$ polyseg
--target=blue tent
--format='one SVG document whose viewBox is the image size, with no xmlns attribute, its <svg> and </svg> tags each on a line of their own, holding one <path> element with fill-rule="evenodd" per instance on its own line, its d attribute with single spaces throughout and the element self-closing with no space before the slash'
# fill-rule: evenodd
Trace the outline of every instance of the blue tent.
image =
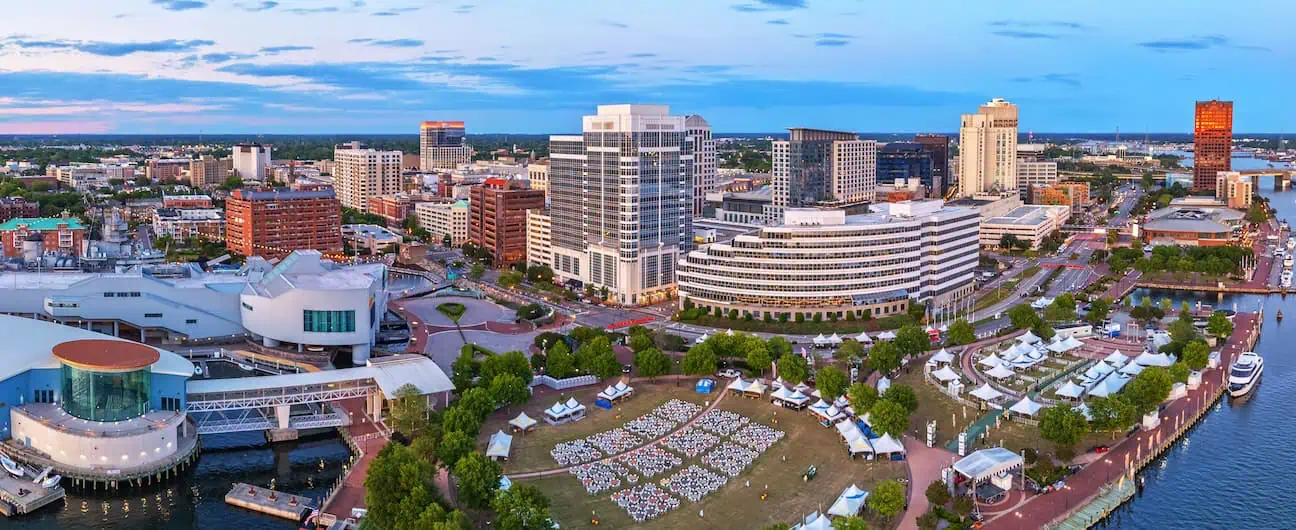
<svg viewBox="0 0 1296 530">
<path fill-rule="evenodd" d="M 700 379 L 695 386 L 695 391 L 699 393 L 707 394 L 711 393 L 715 385 L 715 381 L 708 378 Z"/>
</svg>

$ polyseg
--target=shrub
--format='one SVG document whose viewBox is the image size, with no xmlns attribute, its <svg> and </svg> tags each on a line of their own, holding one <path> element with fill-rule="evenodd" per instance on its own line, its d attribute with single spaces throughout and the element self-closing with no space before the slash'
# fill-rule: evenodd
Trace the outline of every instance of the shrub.
<svg viewBox="0 0 1296 530">
<path fill-rule="evenodd" d="M 934 506 L 943 506 L 950 501 L 950 495 L 948 489 L 948 485 L 942 480 L 938 480 L 933 482 L 926 488 L 925 495 L 930 504 Z"/>
</svg>

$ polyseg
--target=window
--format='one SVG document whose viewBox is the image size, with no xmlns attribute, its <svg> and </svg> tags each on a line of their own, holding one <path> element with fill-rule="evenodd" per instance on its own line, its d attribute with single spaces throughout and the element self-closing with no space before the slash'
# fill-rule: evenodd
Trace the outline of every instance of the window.
<svg viewBox="0 0 1296 530">
<path fill-rule="evenodd" d="M 188 324 L 196 324 L 198 323 L 197 319 L 186 319 L 185 323 Z"/>
<path fill-rule="evenodd" d="M 106 292 L 102 295 L 106 298 L 110 298 L 114 297 L 115 293 L 111 292 Z"/>
<path fill-rule="evenodd" d="M 310 332 L 355 332 L 355 310 L 333 311 L 303 310 L 303 331 Z"/>
<path fill-rule="evenodd" d="M 140 297 L 142 293 L 138 292 L 131 292 L 130 295 L 130 297 Z"/>
<path fill-rule="evenodd" d="M 145 313 L 144 316 L 146 318 L 162 318 L 163 314 L 161 313 Z"/>
<path fill-rule="evenodd" d="M 175 411 L 181 410 L 180 399 L 172 397 L 160 397 L 160 406 L 162 410 Z"/>
<path fill-rule="evenodd" d="M 242 302 L 241 304 L 243 308 L 249 311 L 253 311 L 255 309 L 251 305 L 245 302 Z"/>
<path fill-rule="evenodd" d="M 33 401 L 37 403 L 55 403 L 55 392 L 52 390 L 34 390 L 34 397 Z"/>
</svg>

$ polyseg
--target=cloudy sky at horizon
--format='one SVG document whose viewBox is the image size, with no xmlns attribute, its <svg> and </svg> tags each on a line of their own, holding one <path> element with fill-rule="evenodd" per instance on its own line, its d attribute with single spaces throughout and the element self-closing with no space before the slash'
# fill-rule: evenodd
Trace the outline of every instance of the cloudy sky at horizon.
<svg viewBox="0 0 1296 530">
<path fill-rule="evenodd" d="M 455 0 L 40 0 L 8 6 L 0 33 L 0 134 L 89 133 L 415 133 L 419 120 L 466 120 L 470 132 L 573 132 L 598 103 L 670 103 L 674 112 L 703 114 L 717 132 L 764 132 L 803 126 L 874 132 L 955 131 L 959 116 L 994 96 L 1020 104 L 1022 129 L 1043 132 L 1190 132 L 1194 100 L 1215 98 L 1235 100 L 1235 131 L 1280 132 L 1295 124 L 1296 40 L 1289 37 L 1296 3 L 1238 0 L 1223 9 L 1215 2 L 1184 0 L 1170 6 L 1108 0 L 1060 3 L 1014 0 L 656 0 L 652 2 Z"/>
</svg>

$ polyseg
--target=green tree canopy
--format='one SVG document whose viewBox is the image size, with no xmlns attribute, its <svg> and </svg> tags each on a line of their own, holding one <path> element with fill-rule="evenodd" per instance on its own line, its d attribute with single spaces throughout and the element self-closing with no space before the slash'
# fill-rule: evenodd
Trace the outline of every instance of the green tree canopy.
<svg viewBox="0 0 1296 530">
<path fill-rule="evenodd" d="M 806 380 L 809 375 L 809 368 L 805 358 L 797 354 L 792 353 L 788 353 L 779 358 L 777 362 L 778 376 L 789 384 L 794 385 L 798 384 Z"/>
<path fill-rule="evenodd" d="M 847 517 L 839 517 L 832 519 L 831 524 L 833 530 L 868 530 L 868 525 L 860 516 L 849 516 Z"/>
<path fill-rule="evenodd" d="M 575 357 L 564 342 L 559 341 L 551 345 L 546 357 L 546 365 L 545 367 L 547 375 L 557 379 L 562 379 L 574 375 L 576 366 Z"/>
<path fill-rule="evenodd" d="M 591 372 L 601 379 L 613 377 L 621 372 L 622 366 L 617 359 L 614 353 L 611 350 L 601 353 L 592 360 Z"/>
<path fill-rule="evenodd" d="M 651 335 L 642 333 L 634 334 L 630 335 L 629 346 L 633 352 L 639 352 L 655 346 L 654 340 Z"/>
<path fill-rule="evenodd" d="M 974 327 L 965 319 L 960 318 L 950 325 L 948 332 L 948 342 L 952 345 L 957 346 L 969 344 L 977 340 Z"/>
<path fill-rule="evenodd" d="M 1042 437 L 1062 447 L 1072 448 L 1089 432 L 1089 425 L 1082 413 L 1074 409 L 1071 405 L 1063 403 L 1043 409 L 1040 413 L 1039 428 Z"/>
<path fill-rule="evenodd" d="M 1172 387 L 1172 380 L 1167 370 L 1162 367 L 1148 367 L 1136 376 L 1123 388 L 1122 393 L 1134 407 L 1138 415 L 1144 415 L 1154 410 L 1167 398 Z"/>
<path fill-rule="evenodd" d="M 904 406 L 885 399 L 877 400 L 869 411 L 872 426 L 875 431 L 890 434 L 896 437 L 902 436 L 909 424 L 908 412 Z"/>
<path fill-rule="evenodd" d="M 480 373 L 482 382 L 492 382 L 498 374 L 509 373 L 521 379 L 524 385 L 530 384 L 533 378 L 533 374 L 530 363 L 522 351 L 511 351 L 502 354 L 490 355 L 481 363 Z"/>
<path fill-rule="evenodd" d="M 1182 361 L 1172 364 L 1167 371 L 1173 383 L 1186 383 L 1190 374 L 1190 369 L 1186 363 Z"/>
<path fill-rule="evenodd" d="M 411 439 L 422 433 L 428 424 L 428 413 L 427 399 L 414 385 L 406 383 L 396 390 L 395 397 L 391 405 L 391 416 L 394 429 Z"/>
<path fill-rule="evenodd" d="M 896 333 L 895 346 L 899 349 L 903 356 L 910 356 L 917 355 L 930 349 L 930 337 L 924 329 L 915 324 L 909 324 L 901 327 Z"/>
<path fill-rule="evenodd" d="M 781 336 L 773 336 L 767 340 L 767 344 L 771 357 L 776 359 L 781 357 L 785 354 L 792 353 L 792 345 L 787 339 Z"/>
<path fill-rule="evenodd" d="M 866 499 L 865 503 L 869 508 L 884 518 L 891 518 L 901 513 L 904 508 L 906 495 L 904 486 L 894 480 L 885 480 L 876 484 Z"/>
<path fill-rule="evenodd" d="M 863 382 L 859 382 L 851 385 L 848 390 L 848 399 L 853 409 L 857 411 L 869 411 L 879 398 L 879 393 L 875 388 Z"/>
<path fill-rule="evenodd" d="M 501 530 L 532 530 L 552 528 L 553 522 L 549 511 L 550 501 L 539 489 L 532 485 L 515 483 L 512 487 L 499 493 L 490 505 L 495 513 L 495 527 Z"/>
<path fill-rule="evenodd" d="M 669 372 L 670 366 L 670 358 L 658 349 L 650 347 L 642 350 L 635 354 L 635 364 L 639 376 L 652 378 L 664 375 Z"/>
<path fill-rule="evenodd" d="M 718 363 L 718 358 L 710 345 L 705 343 L 695 345 L 689 349 L 683 358 L 681 368 L 684 373 L 693 376 L 703 376 L 712 374 L 716 371 Z"/>
<path fill-rule="evenodd" d="M 1019 304 L 1009 309 L 1007 314 L 1014 329 L 1033 329 L 1041 326 L 1043 322 L 1039 314 L 1027 304 Z"/>
<path fill-rule="evenodd" d="M 1116 432 L 1123 431 L 1132 425 L 1137 421 L 1135 409 L 1124 396 L 1117 394 L 1106 397 L 1092 397 L 1088 402 L 1091 414 L 1093 418 L 1092 422 L 1094 430 L 1112 432 L 1114 437 Z"/>
<path fill-rule="evenodd" d="M 1076 316 L 1075 303 L 1074 297 L 1069 293 L 1063 293 L 1055 298 L 1051 304 L 1045 310 L 1045 318 L 1050 321 L 1070 321 L 1075 320 Z"/>
<path fill-rule="evenodd" d="M 461 458 L 475 450 L 475 443 L 473 437 L 461 431 L 453 430 L 446 430 L 443 435 L 436 449 L 437 459 L 448 469 L 453 469 L 457 463 Z"/>
<path fill-rule="evenodd" d="M 435 468 L 433 463 L 418 458 L 411 449 L 396 442 L 391 442 L 381 450 L 371 463 L 365 479 L 365 500 L 368 511 L 366 518 L 377 528 L 400 530 L 414 530 L 431 527 L 423 524 L 447 521 L 449 515 L 437 493 L 434 482 Z"/>
<path fill-rule="evenodd" d="M 936 480 L 928 485 L 925 491 L 925 495 L 930 505 L 935 506 L 942 507 L 950 501 L 951 497 L 948 486 L 944 480 Z"/>
<path fill-rule="evenodd" d="M 918 405 L 918 401 L 915 391 L 909 386 L 902 384 L 891 384 L 881 396 L 881 399 L 887 400 L 903 406 L 908 413 L 916 412 Z"/>
<path fill-rule="evenodd" d="M 840 369 L 834 366 L 827 366 L 817 372 L 815 380 L 816 382 L 816 388 L 822 393 L 824 400 L 832 401 L 845 394 L 848 383 L 848 376 Z"/>
<path fill-rule="evenodd" d="M 870 367 L 884 374 L 888 374 L 899 368 L 902 360 L 902 356 L 898 347 L 890 341 L 879 341 L 870 349 L 868 357 L 868 363 Z"/>
<path fill-rule="evenodd" d="M 495 403 L 506 406 L 519 405 L 530 399 L 531 393 L 526 383 L 519 377 L 512 373 L 501 373 L 492 378 L 489 388 L 489 393 Z"/>
<path fill-rule="evenodd" d="M 1206 329 L 1208 333 L 1220 339 L 1227 339 L 1233 333 L 1233 324 L 1222 311 L 1215 311 L 1209 319 Z"/>
<path fill-rule="evenodd" d="M 1206 367 L 1209 361 L 1209 347 L 1205 341 L 1199 340 L 1194 340 L 1187 343 L 1181 352 L 1183 361 L 1193 370 L 1200 370 Z"/>
<path fill-rule="evenodd" d="M 575 354 L 575 358 L 577 367 L 586 371 L 592 371 L 596 360 L 605 355 L 613 352 L 610 340 L 607 336 L 601 335 L 582 343 L 578 348 Z"/>
<path fill-rule="evenodd" d="M 864 347 L 861 343 L 851 340 L 849 340 L 842 343 L 838 348 L 837 354 L 841 357 L 851 360 L 863 360 L 867 358 L 867 355 Z"/>
<path fill-rule="evenodd" d="M 481 427 L 481 419 L 477 414 L 469 408 L 456 405 L 445 411 L 442 416 L 442 423 L 444 431 L 458 431 L 475 437 Z"/>
<path fill-rule="evenodd" d="M 474 352 L 472 348 L 463 348 L 460 354 L 452 365 L 452 382 L 455 386 L 457 392 L 462 393 L 471 387 L 473 379 L 477 377 L 479 369 L 479 364 L 474 357 Z"/>
<path fill-rule="evenodd" d="M 749 344 L 746 359 L 748 366 L 759 375 L 763 375 L 771 366 L 773 360 L 770 353 L 767 343 L 758 339 L 753 341 Z"/>
<path fill-rule="evenodd" d="M 458 500 L 470 507 L 480 509 L 489 507 L 499 487 L 501 475 L 501 470 L 499 465 L 482 454 L 474 452 L 459 459 L 454 468 L 454 474 L 458 481 Z"/>
<path fill-rule="evenodd" d="M 1110 314 L 1111 310 L 1111 304 L 1106 298 L 1100 298 L 1090 302 L 1089 312 L 1086 315 L 1086 321 L 1093 325 L 1097 325 L 1107 318 Z"/>
</svg>

